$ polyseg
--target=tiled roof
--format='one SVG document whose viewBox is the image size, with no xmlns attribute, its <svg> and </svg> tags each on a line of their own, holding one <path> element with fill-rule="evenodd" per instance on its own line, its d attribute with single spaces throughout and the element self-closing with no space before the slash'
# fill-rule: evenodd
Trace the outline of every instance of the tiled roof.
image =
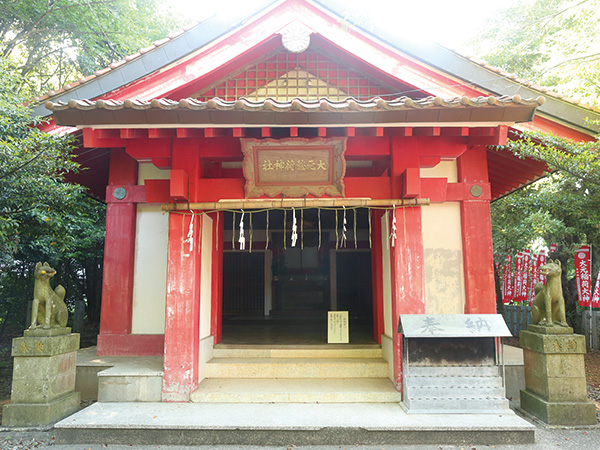
<svg viewBox="0 0 600 450">
<path fill-rule="evenodd" d="M 231 111 L 263 111 L 290 112 L 294 111 L 307 112 L 325 111 L 342 112 L 360 111 L 364 112 L 375 111 L 391 111 L 411 109 L 424 109 L 438 107 L 446 108 L 465 107 L 487 107 L 492 106 L 509 107 L 519 105 L 536 107 L 545 103 L 545 97 L 540 97 L 533 99 L 523 99 L 518 95 L 510 97 L 480 97 L 476 98 L 460 97 L 449 99 L 438 97 L 430 97 L 414 100 L 405 96 L 390 100 L 386 100 L 378 97 L 367 100 L 360 100 L 352 98 L 336 101 L 325 98 L 317 100 L 305 100 L 297 98 L 290 101 L 280 101 L 270 98 L 260 101 L 254 101 L 243 98 L 233 101 L 227 101 L 219 98 L 203 101 L 191 98 L 186 98 L 179 101 L 175 101 L 168 99 L 154 99 L 150 101 L 132 100 L 119 101 L 115 100 L 70 100 L 66 102 L 46 102 L 46 107 L 54 112 L 74 109 L 85 111 L 96 109 L 103 109 L 113 111 L 126 109 L 141 110 L 157 109 L 164 110 L 186 109 L 196 111 L 206 110 Z"/>
<path fill-rule="evenodd" d="M 498 67 L 492 65 L 481 59 L 463 54 L 454 49 L 447 49 L 447 50 L 456 54 L 459 56 L 464 58 L 471 62 L 497 74 L 501 77 L 512 81 L 518 84 L 540 92 L 545 96 L 556 98 L 566 102 L 574 104 L 600 113 L 600 108 L 588 104 L 577 99 L 574 99 L 557 92 L 553 91 L 546 87 L 538 85 L 529 80 L 526 80 L 513 73 L 509 73 Z"/>
<path fill-rule="evenodd" d="M 546 96 L 548 101 L 538 112 L 574 125 L 586 133 L 597 132 L 597 128 L 587 120 L 590 113 L 593 119 L 600 113 L 600 109 L 562 95 L 506 72 L 481 60 L 438 45 L 426 47 L 411 44 L 386 33 L 371 32 L 375 37 L 381 39 L 399 50 L 464 80 L 474 86 L 478 86 L 484 91 L 497 94 L 515 91 L 521 89 L 527 97 L 535 97 L 539 94 Z M 93 74 L 34 99 L 38 104 L 34 111 L 35 115 L 47 115 L 48 111 L 44 106 L 44 100 L 76 98 L 96 98 L 132 81 L 129 77 L 134 73 L 141 77 L 165 65 L 173 62 L 186 51 L 192 51 L 191 47 L 180 54 L 183 38 L 187 45 L 209 42 L 246 20 L 236 16 L 235 20 L 229 17 L 226 25 L 222 18 L 212 17 L 201 23 L 194 23 L 145 48 L 114 63 L 104 69 L 97 71 Z M 338 8 L 317 0 L 317 3 L 339 15 Z M 271 4 L 271 0 L 262 0 L 261 7 Z M 569 104 L 583 109 L 565 109 Z M 483 70 L 476 75 L 473 71 L 474 67 Z M 483 71 L 492 72 L 492 78 L 487 77 Z M 139 64 L 134 68 L 130 68 L 131 64 Z M 463 60 L 468 66 L 460 65 Z"/>
<path fill-rule="evenodd" d="M 460 97 L 449 99 L 430 97 L 414 100 L 408 97 L 386 100 L 378 97 L 367 100 L 358 100 L 350 97 L 337 102 L 326 98 L 312 101 L 297 99 L 289 101 L 279 101 L 269 98 L 262 101 L 253 101 L 243 98 L 233 101 L 216 98 L 206 101 L 188 98 L 177 101 L 166 99 L 154 99 L 150 101 L 132 100 L 70 100 L 66 102 L 47 102 L 46 107 L 53 112 L 57 123 L 63 125 L 147 125 L 186 124 L 200 126 L 239 124 L 257 126 L 274 125 L 287 126 L 341 123 L 348 124 L 417 124 L 482 122 L 509 123 L 532 121 L 536 107 L 544 103 L 544 97 L 524 99 L 517 95 L 510 97 L 480 97 L 476 98 Z M 276 118 L 272 113 L 278 113 Z"/>
</svg>

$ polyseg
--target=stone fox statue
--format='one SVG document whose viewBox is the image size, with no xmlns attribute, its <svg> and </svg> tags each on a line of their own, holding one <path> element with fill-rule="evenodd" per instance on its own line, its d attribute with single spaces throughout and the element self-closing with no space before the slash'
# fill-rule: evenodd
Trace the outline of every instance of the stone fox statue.
<svg viewBox="0 0 600 450">
<path fill-rule="evenodd" d="M 531 309 L 532 321 L 534 325 L 538 325 L 552 326 L 556 324 L 567 327 L 565 312 L 565 304 L 562 290 L 561 277 L 562 268 L 560 260 L 556 259 L 555 261 L 550 260 L 544 265 L 540 267 L 540 273 L 546 277 L 546 285 L 539 282 L 534 287 L 535 296 L 533 300 Z"/>
<path fill-rule="evenodd" d="M 59 284 L 53 291 L 48 280 L 55 275 L 57 272 L 46 263 L 37 262 L 35 269 L 35 274 L 34 297 L 32 305 L 32 319 L 30 329 L 35 329 L 41 325 L 45 328 L 58 327 L 66 327 L 68 316 L 68 311 L 64 302 L 65 290 L 63 286 Z"/>
</svg>

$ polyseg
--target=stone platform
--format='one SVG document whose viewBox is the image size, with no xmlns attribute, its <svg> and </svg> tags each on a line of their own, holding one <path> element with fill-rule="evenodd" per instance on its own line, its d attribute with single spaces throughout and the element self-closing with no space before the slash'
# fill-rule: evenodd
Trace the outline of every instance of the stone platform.
<svg viewBox="0 0 600 450">
<path fill-rule="evenodd" d="M 44 426 L 61 419 L 78 410 L 80 402 L 79 392 L 74 392 L 76 373 L 76 360 L 79 347 L 79 334 L 71 332 L 71 328 L 58 328 L 25 330 L 23 337 L 13 338 L 12 353 L 14 361 L 11 402 L 3 407 L 2 424 L 6 426 Z"/>
<path fill-rule="evenodd" d="M 530 325 L 528 331 L 520 331 L 520 341 L 524 351 L 526 389 L 521 391 L 521 408 L 546 423 L 552 425 L 563 425 L 567 426 L 596 424 L 596 406 L 587 399 L 585 369 L 583 356 L 586 352 L 584 336 L 573 334 L 573 328 L 556 326 L 550 327 Z"/>
<path fill-rule="evenodd" d="M 55 424 L 57 444 L 80 444 L 88 442 L 101 442 L 106 444 L 171 445 L 290 445 L 350 445 L 357 444 L 370 445 L 413 444 L 468 445 L 526 444 L 534 442 L 535 427 L 511 411 L 501 414 L 462 414 L 458 415 L 422 414 L 406 414 L 397 403 L 356 403 L 334 404 L 283 403 L 279 404 L 263 403 L 244 404 L 234 403 L 97 403 Z"/>
</svg>

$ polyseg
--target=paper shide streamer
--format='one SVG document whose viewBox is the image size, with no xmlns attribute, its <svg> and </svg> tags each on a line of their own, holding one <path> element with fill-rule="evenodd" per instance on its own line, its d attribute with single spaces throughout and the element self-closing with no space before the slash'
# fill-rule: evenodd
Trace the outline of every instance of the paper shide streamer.
<svg viewBox="0 0 600 450">
<path fill-rule="evenodd" d="M 244 234 L 244 216 L 245 214 L 243 210 L 241 212 L 241 217 L 239 225 L 239 240 L 238 238 L 239 245 L 239 249 L 241 250 L 245 250 L 245 244 L 246 240 Z"/>
</svg>

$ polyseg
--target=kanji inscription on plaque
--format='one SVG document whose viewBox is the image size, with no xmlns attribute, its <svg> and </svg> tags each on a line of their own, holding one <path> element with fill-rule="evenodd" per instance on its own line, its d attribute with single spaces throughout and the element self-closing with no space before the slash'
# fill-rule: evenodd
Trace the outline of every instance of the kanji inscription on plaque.
<svg viewBox="0 0 600 450">
<path fill-rule="evenodd" d="M 317 197 L 328 196 L 344 196 L 344 189 L 343 178 L 345 174 L 345 163 L 344 154 L 346 146 L 346 138 L 312 139 L 291 138 L 279 140 L 267 139 L 263 140 L 253 139 L 242 139 L 242 148 L 244 155 L 243 169 L 246 180 L 246 197 L 259 197 L 265 195 L 269 197 L 299 197 L 310 195 Z"/>
</svg>

